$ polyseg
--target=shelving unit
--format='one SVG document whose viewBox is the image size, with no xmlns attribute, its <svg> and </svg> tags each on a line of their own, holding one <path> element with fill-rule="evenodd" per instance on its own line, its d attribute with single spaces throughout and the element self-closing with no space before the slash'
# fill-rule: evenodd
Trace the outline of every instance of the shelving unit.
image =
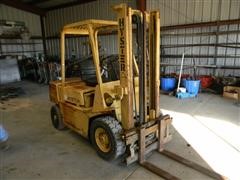
<svg viewBox="0 0 240 180">
<path fill-rule="evenodd" d="M 176 72 L 180 65 L 181 61 L 182 53 L 186 53 L 185 54 L 184 66 L 187 67 L 184 73 L 191 74 L 191 68 L 198 68 L 202 69 L 200 74 L 207 74 L 218 75 L 219 73 L 224 76 L 229 75 L 240 76 L 240 42 L 239 38 L 240 34 L 240 21 L 233 21 L 231 22 L 226 22 L 210 23 L 206 24 L 202 23 L 190 25 L 183 25 L 171 27 L 165 27 L 161 29 L 161 65 L 167 73 Z M 208 69 L 210 70 L 203 70 Z"/>
<path fill-rule="evenodd" d="M 43 43 L 41 37 L 35 38 L 34 37 L 28 40 L 24 40 L 19 37 L 13 37 L 5 36 L 1 36 L 0 41 L 0 55 L 17 55 L 32 56 L 36 55 L 40 53 L 42 54 L 43 52 Z"/>
</svg>

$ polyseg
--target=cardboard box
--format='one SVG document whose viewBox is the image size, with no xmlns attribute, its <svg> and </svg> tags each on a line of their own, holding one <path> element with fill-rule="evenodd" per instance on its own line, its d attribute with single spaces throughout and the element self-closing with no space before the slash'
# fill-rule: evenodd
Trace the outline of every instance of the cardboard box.
<svg viewBox="0 0 240 180">
<path fill-rule="evenodd" d="M 240 100 L 240 87 L 232 86 L 225 86 L 224 88 L 223 97 L 229 98 L 233 99 Z"/>
</svg>

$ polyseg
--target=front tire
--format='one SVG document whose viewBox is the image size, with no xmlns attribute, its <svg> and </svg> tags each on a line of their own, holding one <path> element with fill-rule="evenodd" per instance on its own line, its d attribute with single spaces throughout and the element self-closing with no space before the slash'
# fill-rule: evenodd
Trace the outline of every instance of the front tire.
<svg viewBox="0 0 240 180">
<path fill-rule="evenodd" d="M 51 115 L 52 125 L 53 125 L 55 129 L 60 130 L 62 130 L 66 128 L 65 124 L 64 126 L 62 115 L 58 106 L 57 105 L 53 105 L 55 106 L 52 106 L 51 111 Z"/>
<path fill-rule="evenodd" d="M 114 118 L 110 116 L 105 116 L 103 117 L 99 117 L 94 120 L 93 121 L 90 128 L 90 137 L 91 141 L 99 156 L 106 160 L 112 160 L 116 159 L 125 153 L 126 149 L 126 146 L 121 137 L 123 130 L 119 122 Z"/>
</svg>

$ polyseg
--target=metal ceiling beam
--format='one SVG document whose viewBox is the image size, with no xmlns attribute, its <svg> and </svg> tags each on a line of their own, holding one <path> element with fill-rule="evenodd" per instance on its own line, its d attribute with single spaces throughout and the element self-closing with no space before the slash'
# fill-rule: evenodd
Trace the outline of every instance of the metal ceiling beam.
<svg viewBox="0 0 240 180">
<path fill-rule="evenodd" d="M 48 11 L 58 9 L 69 7 L 81 4 L 83 4 L 95 1 L 97 0 L 75 0 L 77 1 L 62 4 L 54 6 L 47 8 L 43 8 Z"/>
<path fill-rule="evenodd" d="M 33 0 L 25 3 L 29 5 L 34 5 L 44 3 L 49 1 L 51 0 Z"/>
<path fill-rule="evenodd" d="M 5 5 L 13 7 L 19 9 L 29 12 L 39 15 L 43 16 L 45 15 L 45 11 L 42 9 L 32 6 L 22 2 L 19 0 L 0 0 L 0 3 L 5 4 Z"/>
</svg>

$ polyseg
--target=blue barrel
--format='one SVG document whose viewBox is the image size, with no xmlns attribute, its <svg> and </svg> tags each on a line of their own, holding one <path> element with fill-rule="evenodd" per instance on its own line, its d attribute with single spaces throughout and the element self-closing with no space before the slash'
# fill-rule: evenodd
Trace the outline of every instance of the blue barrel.
<svg viewBox="0 0 240 180">
<path fill-rule="evenodd" d="M 185 78 L 181 80 L 181 86 L 186 88 L 186 79 Z"/>
<path fill-rule="evenodd" d="M 187 92 L 191 94 L 197 95 L 199 90 L 200 84 L 200 80 L 186 80 L 185 84 L 186 86 Z"/>
<path fill-rule="evenodd" d="M 173 91 L 176 87 L 176 79 L 174 78 L 161 78 L 161 89 L 164 91 Z"/>
<path fill-rule="evenodd" d="M 0 143 L 5 142 L 8 138 L 8 134 L 6 130 L 5 130 L 1 124 L 0 125 Z"/>
</svg>

